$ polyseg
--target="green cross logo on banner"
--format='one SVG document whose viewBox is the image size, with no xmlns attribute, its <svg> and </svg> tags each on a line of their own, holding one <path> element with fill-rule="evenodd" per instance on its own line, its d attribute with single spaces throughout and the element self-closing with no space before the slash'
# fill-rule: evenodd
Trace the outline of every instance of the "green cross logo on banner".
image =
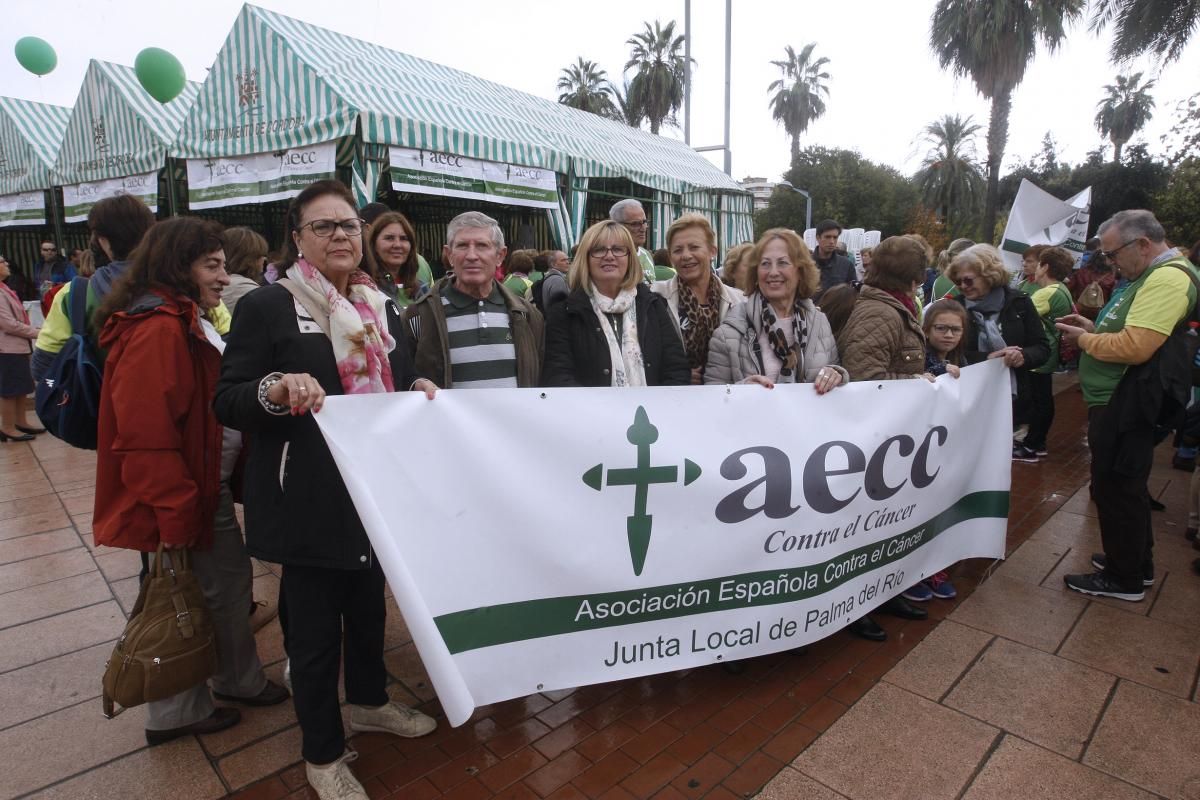
<svg viewBox="0 0 1200 800">
<path fill-rule="evenodd" d="M 582 475 L 583 483 L 599 492 L 605 486 L 635 486 L 634 513 L 627 518 L 627 534 L 634 573 L 641 575 L 650 543 L 653 515 L 647 513 L 648 490 L 651 485 L 678 482 L 678 466 L 650 466 L 650 445 L 658 440 L 658 430 L 649 420 L 644 407 L 638 406 L 634 421 L 627 431 L 627 440 L 637 448 L 637 466 L 630 468 L 610 468 L 607 472 L 607 482 L 604 481 L 604 464 L 597 464 Z M 684 486 L 691 485 L 701 474 L 701 467 L 690 460 L 684 459 Z"/>
</svg>

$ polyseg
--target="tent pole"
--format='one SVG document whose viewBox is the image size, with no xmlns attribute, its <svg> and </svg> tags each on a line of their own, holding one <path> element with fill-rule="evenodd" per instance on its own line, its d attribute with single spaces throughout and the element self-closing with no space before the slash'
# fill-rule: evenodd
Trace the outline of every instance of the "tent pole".
<svg viewBox="0 0 1200 800">
<path fill-rule="evenodd" d="M 691 0 L 685 0 L 685 33 L 684 96 L 684 130 L 685 144 L 690 145 L 691 121 L 691 47 L 692 40 L 691 33 Z"/>
</svg>

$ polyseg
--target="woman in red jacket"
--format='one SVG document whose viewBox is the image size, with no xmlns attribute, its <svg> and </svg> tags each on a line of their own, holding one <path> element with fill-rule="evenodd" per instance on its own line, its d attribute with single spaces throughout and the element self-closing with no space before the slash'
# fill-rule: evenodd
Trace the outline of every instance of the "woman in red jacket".
<svg viewBox="0 0 1200 800">
<path fill-rule="evenodd" d="M 219 667 L 212 680 L 213 693 L 220 700 L 258 706 L 282 702 L 288 698 L 286 689 L 265 679 L 246 612 L 251 600 L 251 568 L 234 514 L 229 479 L 241 447 L 240 434 L 220 426 L 211 408 L 224 344 L 203 313 L 219 305 L 222 291 L 229 283 L 218 223 L 183 216 L 153 225 L 131 257 L 131 266 L 100 308 L 96 320 L 106 357 L 100 404 L 94 534 L 96 544 L 152 552 L 162 543 L 166 549 L 192 548 L 192 566 L 202 588 L 216 637 Z M 146 738 L 151 746 L 188 734 L 215 732 L 235 724 L 241 717 L 236 708 L 215 708 L 208 687 L 202 684 L 170 698 L 149 703 Z"/>
</svg>

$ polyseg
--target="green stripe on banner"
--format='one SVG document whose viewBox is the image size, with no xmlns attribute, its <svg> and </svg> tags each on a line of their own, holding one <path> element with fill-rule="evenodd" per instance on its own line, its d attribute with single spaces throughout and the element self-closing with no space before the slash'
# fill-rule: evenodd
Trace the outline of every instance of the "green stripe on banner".
<svg viewBox="0 0 1200 800">
<path fill-rule="evenodd" d="M 434 618 L 436 624 L 451 654 L 492 646 L 557 635 L 742 608 L 787 603 L 818 596 L 868 572 L 879 569 L 914 552 L 945 531 L 965 521 L 982 518 L 1006 518 L 1009 508 L 1009 491 L 984 491 L 967 495 L 925 523 L 884 540 L 851 550 L 819 564 L 706 579 L 693 582 L 590 595 L 537 599 L 454 612 Z M 585 600 L 593 610 L 605 603 L 610 610 L 614 605 L 640 601 L 644 606 L 654 598 L 661 598 L 660 606 L 673 599 L 672 607 L 636 613 L 577 619 Z M 695 596 L 697 603 L 683 603 L 685 596 Z M 832 567 L 835 577 L 826 580 L 826 571 Z M 762 590 L 752 597 L 753 586 Z"/>
<path fill-rule="evenodd" d="M 317 180 L 334 177 L 334 173 L 315 173 L 303 175 L 286 175 L 270 180 L 251 183 L 229 184 L 189 189 L 189 202 L 195 203 L 234 198 L 254 198 L 286 191 L 300 191 Z"/>
<path fill-rule="evenodd" d="M 1010 239 L 1003 239 L 1001 246 L 1001 250 L 1019 255 L 1023 254 L 1030 246 L 1029 244 Z"/>
<path fill-rule="evenodd" d="M 40 223 L 45 221 L 45 211 L 44 207 L 39 207 L 30 209 L 17 209 L 4 211 L 0 211 L 0 222 L 21 221 L 30 221 Z"/>
<path fill-rule="evenodd" d="M 534 201 L 545 203 L 557 203 L 559 197 L 555 191 L 526 186 L 487 181 L 487 180 L 396 167 L 392 167 L 390 171 L 393 184 L 423 187 L 432 190 L 450 190 L 506 199 Z"/>
</svg>

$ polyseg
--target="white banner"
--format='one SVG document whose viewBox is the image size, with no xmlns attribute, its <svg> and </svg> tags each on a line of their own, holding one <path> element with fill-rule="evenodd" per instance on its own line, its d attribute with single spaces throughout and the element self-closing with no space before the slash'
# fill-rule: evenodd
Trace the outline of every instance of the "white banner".
<svg viewBox="0 0 1200 800">
<path fill-rule="evenodd" d="M 1074 253 L 1077 260 L 1085 248 L 1091 201 L 1091 186 L 1063 202 L 1026 179 L 1022 179 L 1009 216 L 1000 248 L 1007 268 L 1010 272 L 1021 273 L 1022 255 L 1027 248 L 1034 245 L 1061 246 Z"/>
<path fill-rule="evenodd" d="M 336 164 L 336 142 L 328 142 L 282 151 L 224 158 L 187 159 L 189 208 L 196 210 L 243 204 L 261 203 L 292 198 L 314 181 L 335 176 Z"/>
<path fill-rule="evenodd" d="M 557 178 L 553 170 L 479 160 L 453 154 L 426 150 L 389 147 L 391 181 L 394 190 L 480 200 L 496 203 L 551 209 L 558 209 Z"/>
<path fill-rule="evenodd" d="M 1007 369 L 996 359 L 964 369 L 960 379 L 854 383 L 819 398 L 810 385 L 611 389 L 447 390 L 430 402 L 420 393 L 331 397 L 317 416 L 451 724 L 462 724 L 477 706 L 533 693 L 674 670 L 794 648 L 828 636 L 916 582 L 965 557 L 1003 557 L 1011 471 L 1011 407 Z"/>
<path fill-rule="evenodd" d="M 4 195 L 0 195 L 0 227 L 24 225 L 44 225 L 46 221 L 44 190 L 34 191 Z"/>
<path fill-rule="evenodd" d="M 133 195 L 146 204 L 152 212 L 157 212 L 158 189 L 158 172 L 154 172 L 63 186 L 63 200 L 65 221 L 69 223 L 85 221 L 92 206 L 103 199 L 124 194 Z"/>
</svg>

